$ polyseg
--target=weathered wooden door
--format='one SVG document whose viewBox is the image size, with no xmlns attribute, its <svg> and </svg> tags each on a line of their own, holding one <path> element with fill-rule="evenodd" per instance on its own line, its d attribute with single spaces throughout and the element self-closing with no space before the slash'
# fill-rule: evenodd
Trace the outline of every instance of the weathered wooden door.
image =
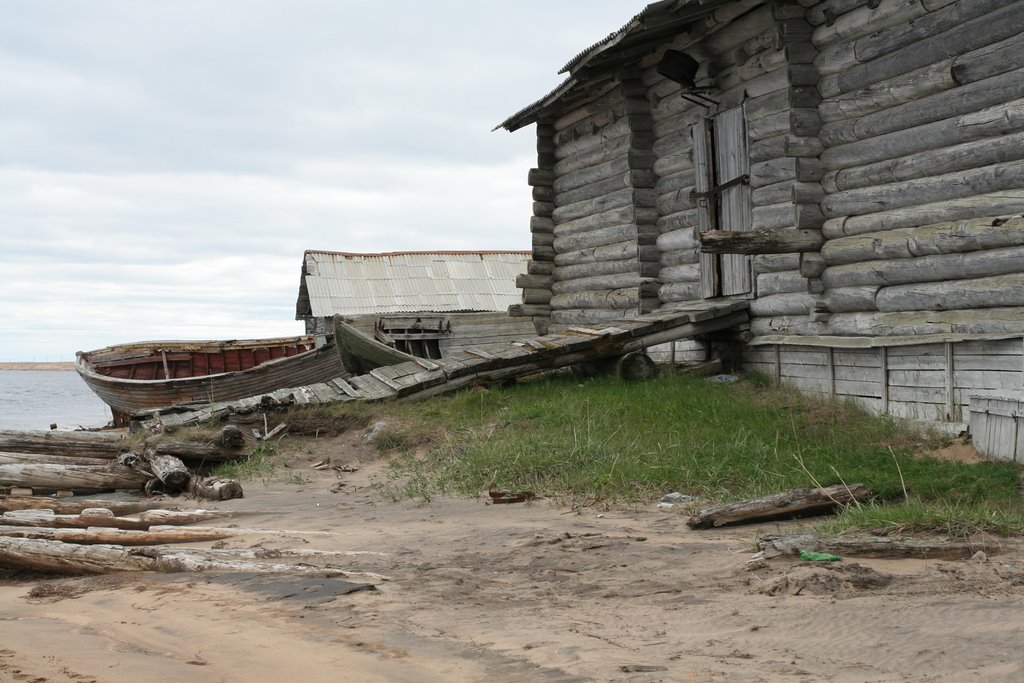
<svg viewBox="0 0 1024 683">
<path fill-rule="evenodd" d="M 743 106 L 721 112 L 713 118 L 700 121 L 693 129 L 694 142 L 695 186 L 697 193 L 721 189 L 698 200 L 698 223 L 700 232 L 711 229 L 744 232 L 752 229 L 752 211 L 751 190 L 748 183 L 740 180 L 749 174 L 749 159 Z M 701 291 L 704 298 L 745 294 L 752 291 L 751 257 L 737 254 L 715 255 L 701 253 Z"/>
</svg>

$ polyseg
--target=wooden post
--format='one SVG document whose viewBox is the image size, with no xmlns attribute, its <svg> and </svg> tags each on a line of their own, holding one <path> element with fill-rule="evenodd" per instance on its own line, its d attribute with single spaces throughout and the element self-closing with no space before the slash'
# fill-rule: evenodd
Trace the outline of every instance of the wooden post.
<svg viewBox="0 0 1024 683">
<path fill-rule="evenodd" d="M 955 421 L 956 415 L 954 395 L 955 376 L 954 369 L 954 350 L 952 342 L 945 342 L 945 358 L 946 376 L 945 380 L 946 398 L 946 415 L 947 421 Z"/>
<path fill-rule="evenodd" d="M 884 415 L 889 413 L 889 393 L 888 370 L 888 347 L 883 346 L 879 348 L 880 353 L 881 395 L 881 411 Z"/>
</svg>

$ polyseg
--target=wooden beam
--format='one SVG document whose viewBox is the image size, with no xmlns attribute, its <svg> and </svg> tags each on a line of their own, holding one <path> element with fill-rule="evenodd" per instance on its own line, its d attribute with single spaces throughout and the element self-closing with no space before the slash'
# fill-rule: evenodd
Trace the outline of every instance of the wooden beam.
<svg viewBox="0 0 1024 683">
<path fill-rule="evenodd" d="M 700 234 L 701 252 L 711 254 L 778 254 L 811 251 L 818 251 L 825 241 L 820 230 L 806 229 L 763 229 L 744 232 L 712 230 Z"/>
</svg>

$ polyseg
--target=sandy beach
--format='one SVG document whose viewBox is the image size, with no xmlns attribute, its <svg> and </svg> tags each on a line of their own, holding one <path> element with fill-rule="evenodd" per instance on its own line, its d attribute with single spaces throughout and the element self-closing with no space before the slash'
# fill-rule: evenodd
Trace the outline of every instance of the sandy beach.
<svg viewBox="0 0 1024 683">
<path fill-rule="evenodd" d="M 208 506 L 234 512 L 224 525 L 269 531 L 240 534 L 214 547 L 335 551 L 330 562 L 354 573 L 343 580 L 245 574 L 120 574 L 83 578 L 0 580 L 0 680 L 45 682 L 320 681 L 1015 681 L 1024 679 L 1024 659 L 1020 647 L 1024 616 L 1024 553 L 1014 544 L 984 560 L 856 560 L 817 566 L 781 557 L 752 572 L 747 567 L 757 536 L 800 527 L 776 524 L 707 531 L 690 531 L 682 514 L 657 510 L 656 502 L 636 509 L 564 509 L 545 502 L 491 506 L 484 498 L 390 501 L 375 485 L 388 484 L 387 468 L 356 433 L 328 440 L 285 441 L 281 456 L 292 463 L 271 480 L 246 482 L 246 498 Z M 358 468 L 354 473 L 312 467 L 325 459 Z"/>
</svg>

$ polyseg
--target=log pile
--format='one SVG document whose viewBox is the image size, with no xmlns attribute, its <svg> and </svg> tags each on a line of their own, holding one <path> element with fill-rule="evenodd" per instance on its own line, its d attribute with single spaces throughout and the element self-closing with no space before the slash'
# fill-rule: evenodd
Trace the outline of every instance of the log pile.
<svg viewBox="0 0 1024 683">
<path fill-rule="evenodd" d="M 241 487 L 235 482 L 206 479 L 199 474 L 211 463 L 244 457 L 244 441 L 237 427 L 228 426 L 219 434 L 218 443 L 181 440 L 170 441 L 153 437 L 136 444 L 120 433 L 51 431 L 47 432 L 0 431 L 0 491 L 27 494 L 38 492 L 58 492 L 67 495 L 119 490 L 174 494 L 187 491 L 197 496 L 220 500 L 242 496 Z"/>
</svg>

